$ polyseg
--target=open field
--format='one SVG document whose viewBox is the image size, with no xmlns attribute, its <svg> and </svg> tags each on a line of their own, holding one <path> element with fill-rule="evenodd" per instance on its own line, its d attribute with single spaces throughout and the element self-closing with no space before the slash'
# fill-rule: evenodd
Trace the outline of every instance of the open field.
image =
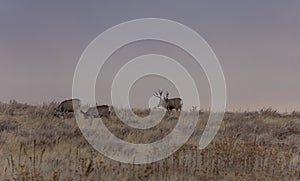
<svg viewBox="0 0 300 181">
<path fill-rule="evenodd" d="M 103 156 L 91 147 L 83 137 L 72 115 L 65 119 L 60 119 L 54 116 L 52 110 L 57 104 L 53 103 L 36 106 L 21 104 L 11 100 L 10 104 L 0 103 L 0 180 L 49 180 L 53 181 L 66 180 L 80 180 L 84 181 L 97 180 L 256 180 L 300 180 L 300 112 L 281 114 L 271 109 L 265 109 L 255 112 L 226 112 L 221 128 L 216 137 L 210 145 L 203 151 L 196 148 L 208 118 L 208 111 L 199 111 L 199 120 L 196 130 L 188 142 L 183 147 L 170 157 L 155 163 L 142 165 L 124 164 L 111 160 Z M 148 130 L 140 131 L 135 130 L 119 122 L 115 115 L 103 120 L 110 131 L 123 140 L 136 143 L 152 142 L 160 139 L 170 132 L 176 123 L 176 119 L 171 115 L 166 115 L 164 120 L 157 126 Z M 137 114 L 143 116 L 147 115 L 147 110 L 136 110 Z M 190 112 L 182 112 L 188 115 Z"/>
</svg>

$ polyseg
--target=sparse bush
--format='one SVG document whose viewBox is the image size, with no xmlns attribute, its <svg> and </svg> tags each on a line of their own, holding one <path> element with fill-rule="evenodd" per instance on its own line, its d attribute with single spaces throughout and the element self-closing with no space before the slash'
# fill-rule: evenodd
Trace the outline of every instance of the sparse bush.
<svg viewBox="0 0 300 181">
<path fill-rule="evenodd" d="M 281 117 L 281 116 L 280 112 L 279 114 L 277 110 L 273 109 L 270 107 L 268 108 L 264 108 L 260 110 L 260 114 L 265 117 Z"/>
<path fill-rule="evenodd" d="M 16 121 L 10 117 L 3 120 L 0 120 L 0 132 L 4 131 L 9 132 L 17 131 L 15 130 L 17 129 L 19 125 L 17 121 Z"/>
</svg>

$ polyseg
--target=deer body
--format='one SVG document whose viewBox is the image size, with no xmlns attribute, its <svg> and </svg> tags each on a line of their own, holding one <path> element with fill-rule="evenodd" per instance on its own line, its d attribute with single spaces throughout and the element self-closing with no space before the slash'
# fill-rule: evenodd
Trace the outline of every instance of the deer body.
<svg viewBox="0 0 300 181">
<path fill-rule="evenodd" d="M 100 118 L 104 116 L 107 117 L 110 115 L 110 109 L 108 105 L 99 105 L 95 107 L 91 107 L 85 112 L 81 111 L 81 112 L 84 116 L 86 118 L 91 117 L 96 118 L 100 117 Z"/>
<path fill-rule="evenodd" d="M 159 98 L 160 100 L 158 106 L 158 107 L 162 107 L 168 110 L 168 111 L 172 111 L 170 110 L 175 109 L 177 111 L 179 110 L 180 111 L 182 107 L 183 103 L 182 104 L 182 99 L 180 98 L 173 98 L 169 99 L 168 96 L 169 95 L 167 91 L 164 97 L 162 96 L 163 92 L 163 90 L 159 90 L 159 91 L 154 93 L 154 96 Z"/>
<path fill-rule="evenodd" d="M 165 98 L 161 99 L 161 100 L 158 106 L 158 107 L 162 106 L 163 107 L 169 111 L 171 111 L 173 109 L 177 110 L 175 111 L 181 110 L 182 106 L 182 99 L 180 98 L 175 98 L 167 99 L 169 98 Z"/>
<path fill-rule="evenodd" d="M 79 110 L 80 106 L 80 100 L 78 99 L 70 99 L 68 100 L 62 101 L 58 107 L 56 109 L 55 107 L 56 114 L 57 112 L 60 117 L 62 116 L 64 117 L 66 113 L 75 112 L 77 110 Z"/>
</svg>

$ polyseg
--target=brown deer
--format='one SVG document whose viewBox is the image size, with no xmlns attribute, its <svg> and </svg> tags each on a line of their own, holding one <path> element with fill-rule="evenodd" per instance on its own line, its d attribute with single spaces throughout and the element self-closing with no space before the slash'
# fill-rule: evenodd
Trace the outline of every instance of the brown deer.
<svg viewBox="0 0 300 181">
<path fill-rule="evenodd" d="M 172 111 L 170 110 L 175 109 L 177 111 L 181 111 L 182 105 L 183 105 L 182 100 L 181 98 L 173 98 L 169 99 L 169 94 L 170 93 L 166 92 L 164 97 L 163 95 L 163 90 L 158 90 L 158 92 L 154 92 L 154 96 L 159 98 L 160 100 L 158 106 L 159 107 L 161 106 L 169 111 Z"/>
<path fill-rule="evenodd" d="M 79 110 L 80 106 L 80 100 L 78 99 L 70 99 L 68 100 L 62 101 L 58 107 L 53 110 L 55 110 L 55 114 L 59 116 L 60 117 L 66 117 L 64 116 L 68 113 L 73 113 L 77 110 Z"/>
<path fill-rule="evenodd" d="M 98 105 L 95 107 L 91 107 L 85 112 L 81 111 L 81 112 L 84 116 L 85 120 L 86 119 L 90 117 L 97 118 L 101 117 L 100 118 L 104 116 L 105 117 L 109 117 L 110 115 L 110 107 L 107 105 Z"/>
</svg>

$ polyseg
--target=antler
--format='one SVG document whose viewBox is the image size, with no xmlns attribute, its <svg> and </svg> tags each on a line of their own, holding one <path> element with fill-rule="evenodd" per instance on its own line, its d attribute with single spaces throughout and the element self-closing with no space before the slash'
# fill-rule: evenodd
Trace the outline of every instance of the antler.
<svg viewBox="0 0 300 181">
<path fill-rule="evenodd" d="M 158 92 L 154 92 L 153 96 L 154 95 L 156 97 L 161 98 L 163 93 L 163 90 L 160 90 L 159 88 Z"/>
</svg>

